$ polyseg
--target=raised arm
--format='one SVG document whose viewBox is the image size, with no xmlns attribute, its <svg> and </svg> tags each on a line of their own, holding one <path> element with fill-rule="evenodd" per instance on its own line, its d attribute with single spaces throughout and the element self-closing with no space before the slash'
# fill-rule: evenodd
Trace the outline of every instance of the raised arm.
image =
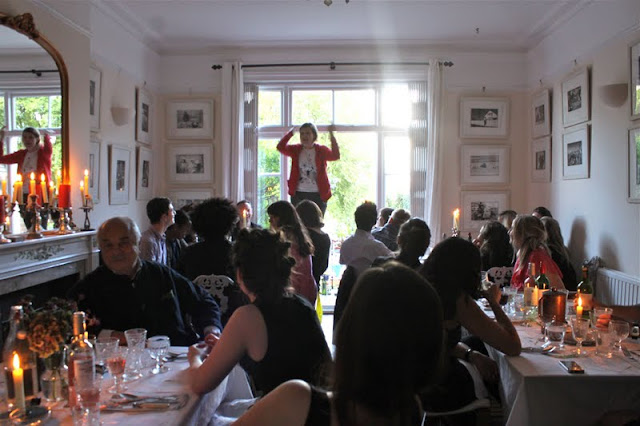
<svg viewBox="0 0 640 426">
<path fill-rule="evenodd" d="M 331 124 L 328 129 L 330 134 L 331 148 L 331 153 L 327 156 L 327 160 L 330 161 L 335 161 L 340 159 L 340 153 L 339 146 L 336 139 L 334 135 L 335 127 L 335 125 Z"/>
<path fill-rule="evenodd" d="M 278 143 L 277 146 L 277 150 L 282 154 L 287 156 L 291 156 L 293 155 L 293 151 L 289 145 L 288 144 L 289 140 L 293 137 L 295 129 L 295 127 L 292 127 L 282 138 Z"/>
</svg>

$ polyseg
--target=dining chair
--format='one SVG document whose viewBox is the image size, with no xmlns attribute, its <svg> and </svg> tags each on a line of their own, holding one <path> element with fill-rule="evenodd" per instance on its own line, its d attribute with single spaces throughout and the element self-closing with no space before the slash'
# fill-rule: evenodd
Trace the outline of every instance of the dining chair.
<svg viewBox="0 0 640 426">
<path fill-rule="evenodd" d="M 220 312 L 221 316 L 224 316 L 229 308 L 230 304 L 230 298 L 229 291 L 235 284 L 231 278 L 225 275 L 217 275 L 214 274 L 210 275 L 201 275 L 195 278 L 193 282 L 201 287 L 213 297 L 220 308 Z"/>
<path fill-rule="evenodd" d="M 487 270 L 487 279 L 492 282 L 500 286 L 500 287 L 509 286 L 513 272 L 513 267 L 508 267 L 493 267 Z"/>
</svg>

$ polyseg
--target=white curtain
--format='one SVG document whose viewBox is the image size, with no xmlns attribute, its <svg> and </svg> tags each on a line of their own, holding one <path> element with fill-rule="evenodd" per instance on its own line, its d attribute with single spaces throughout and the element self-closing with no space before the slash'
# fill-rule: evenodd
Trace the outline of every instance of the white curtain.
<svg viewBox="0 0 640 426">
<path fill-rule="evenodd" d="M 222 69 L 222 126 L 221 130 L 222 138 L 221 160 L 222 176 L 220 188 L 220 194 L 234 201 L 244 200 L 244 173 L 243 169 L 244 141 L 244 88 L 242 66 L 242 62 L 224 62 Z"/>
<path fill-rule="evenodd" d="M 425 218 L 432 232 L 432 240 L 438 241 L 443 231 L 441 224 L 442 199 L 441 195 L 442 185 L 442 154 L 441 123 L 443 95 L 443 66 L 440 60 L 431 57 L 429 61 L 427 100 L 427 129 L 426 172 L 426 192 L 424 210 Z"/>
</svg>

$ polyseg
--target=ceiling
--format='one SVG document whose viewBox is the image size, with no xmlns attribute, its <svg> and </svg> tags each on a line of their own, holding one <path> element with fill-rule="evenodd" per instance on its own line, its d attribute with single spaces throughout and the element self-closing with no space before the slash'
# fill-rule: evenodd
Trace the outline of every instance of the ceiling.
<svg viewBox="0 0 640 426">
<path fill-rule="evenodd" d="M 95 6 L 117 20 L 138 38 L 159 53 L 184 52 L 211 49 L 218 47 L 287 46 L 299 46 L 349 44 L 361 45 L 384 44 L 424 44 L 471 49 L 498 49 L 514 51 L 525 51 L 533 47 L 556 27 L 572 17 L 594 0 L 349 0 L 333 0 L 332 6 L 326 6 L 322 0 L 92 0 Z M 55 8 L 55 1 L 49 5 Z"/>
</svg>

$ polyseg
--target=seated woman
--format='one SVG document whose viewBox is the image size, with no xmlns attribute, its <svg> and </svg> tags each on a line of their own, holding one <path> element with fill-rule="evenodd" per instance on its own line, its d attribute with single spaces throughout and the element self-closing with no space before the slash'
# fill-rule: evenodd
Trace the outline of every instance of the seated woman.
<svg viewBox="0 0 640 426">
<path fill-rule="evenodd" d="M 312 264 L 313 276 L 317 284 L 319 284 L 321 277 L 328 267 L 331 244 L 331 240 L 329 235 L 321 230 L 324 225 L 322 212 L 316 203 L 310 200 L 303 200 L 296 206 L 296 210 L 302 222 L 307 229 L 314 248 L 314 252 L 312 256 Z"/>
<path fill-rule="evenodd" d="M 379 257 L 374 260 L 372 266 L 378 266 L 389 260 L 396 260 L 410 268 L 417 269 L 423 264 L 419 260 L 425 253 L 430 244 L 431 232 L 426 222 L 418 218 L 412 218 L 401 225 L 398 235 L 397 241 L 400 251 L 396 257 L 391 256 L 387 257 Z"/>
<path fill-rule="evenodd" d="M 190 364 L 189 380 L 194 393 L 202 394 L 216 388 L 238 362 L 253 379 L 256 390 L 260 393 L 266 393 L 287 380 L 300 379 L 315 384 L 321 383 L 323 370 L 331 358 L 325 338 L 314 309 L 296 295 L 292 295 L 289 290 L 289 278 L 294 260 L 287 255 L 290 244 L 282 239 L 280 235 L 267 230 L 252 230 L 242 229 L 238 234 L 233 253 L 237 282 L 252 303 L 239 308 L 234 312 L 218 341 L 214 337 L 207 343 L 214 344 L 211 353 L 203 360 L 207 350 L 197 345 L 190 346 L 188 355 Z"/>
<path fill-rule="evenodd" d="M 361 274 L 336 333 L 336 361 L 330 393 L 320 389 L 309 383 L 297 380 L 284 383 L 259 401 L 237 421 L 236 425 L 315 425 L 319 426 L 340 425 L 420 425 L 422 418 L 422 412 L 417 395 L 419 391 L 433 383 L 440 365 L 443 345 L 442 312 L 438 297 L 433 288 L 414 271 L 396 262 L 389 262 L 380 267 L 370 268 Z"/>
<path fill-rule="evenodd" d="M 518 215 L 514 221 L 510 233 L 512 245 L 516 251 L 516 260 L 511 281 L 512 286 L 521 289 L 528 274 L 528 264 L 533 262 L 536 266 L 536 271 L 540 273 L 540 266 L 544 267 L 544 271 L 552 286 L 558 289 L 565 289 L 564 285 L 562 281 L 563 276 L 561 271 L 551 257 L 549 250 L 545 242 L 546 238 L 546 233 L 543 224 L 537 217 L 530 215 Z"/>
<path fill-rule="evenodd" d="M 478 239 L 480 243 L 479 247 L 481 255 L 482 270 L 486 271 L 493 267 L 513 266 L 513 248 L 511 245 L 507 229 L 499 222 L 494 221 L 486 224 L 482 227 Z"/>
<path fill-rule="evenodd" d="M 295 292 L 305 298 L 314 307 L 318 293 L 318 286 L 312 274 L 312 256 L 314 253 L 314 247 L 307 230 L 294 207 L 290 202 L 284 201 L 278 201 L 268 206 L 267 211 L 269 218 L 269 222 L 273 230 L 282 232 L 286 240 L 291 243 L 290 254 L 296 261 L 291 273 L 291 284 Z"/>
<path fill-rule="evenodd" d="M 552 260 L 556 263 L 562 274 L 562 280 L 565 287 L 569 290 L 575 291 L 577 287 L 577 278 L 575 270 L 571 264 L 569 252 L 564 243 L 559 224 L 556 220 L 551 217 L 546 216 L 541 218 L 543 224 L 547 235 L 546 243 L 551 253 Z"/>
<path fill-rule="evenodd" d="M 476 399 L 473 380 L 468 370 L 458 360 L 463 359 L 477 368 L 485 382 L 496 383 L 498 379 L 498 369 L 496 363 L 486 355 L 471 348 L 461 341 L 461 332 L 462 326 L 477 339 L 508 355 L 517 356 L 521 350 L 520 339 L 514 327 L 499 304 L 501 295 L 498 286 L 492 285 L 487 292 L 480 292 L 480 271 L 481 265 L 479 251 L 472 243 L 460 238 L 449 238 L 435 246 L 419 272 L 435 287 L 443 306 L 447 356 L 444 379 L 432 390 L 422 394 L 423 406 L 429 411 L 439 412 L 454 410 L 464 406 Z M 495 315 L 495 320 L 488 317 L 474 300 L 481 295 L 485 297 Z M 484 345 L 479 345 L 478 349 L 484 350 Z"/>
</svg>

